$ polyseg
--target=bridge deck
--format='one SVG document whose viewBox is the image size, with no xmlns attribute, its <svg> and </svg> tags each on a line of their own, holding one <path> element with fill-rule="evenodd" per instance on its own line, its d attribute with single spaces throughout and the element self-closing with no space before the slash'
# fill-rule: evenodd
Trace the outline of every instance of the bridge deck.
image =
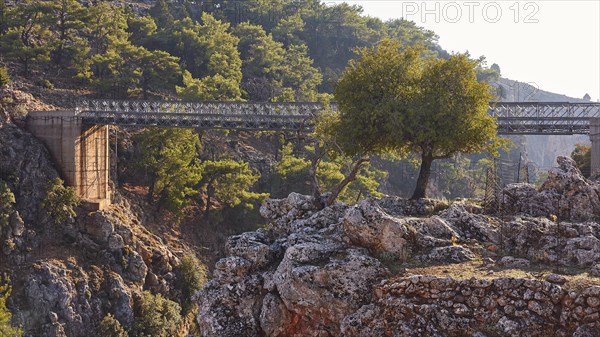
<svg viewBox="0 0 600 337">
<path fill-rule="evenodd" d="M 78 115 L 86 123 L 95 124 L 176 127 L 211 129 L 219 128 L 245 130 L 283 130 L 298 131 L 311 129 L 313 117 L 323 109 L 321 103 L 267 103 L 245 102 L 206 102 L 196 103 L 157 101 L 92 100 L 84 102 Z M 600 103 L 538 102 L 490 102 L 488 113 L 497 120 L 499 134 L 589 134 L 590 119 L 600 117 Z M 335 103 L 331 108 L 336 109 Z"/>
</svg>

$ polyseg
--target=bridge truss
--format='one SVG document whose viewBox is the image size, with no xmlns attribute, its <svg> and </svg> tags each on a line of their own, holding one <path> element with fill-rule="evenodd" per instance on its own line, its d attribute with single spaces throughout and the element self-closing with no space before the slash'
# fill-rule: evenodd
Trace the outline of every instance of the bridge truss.
<svg viewBox="0 0 600 337">
<path fill-rule="evenodd" d="M 322 104 L 313 102 L 303 103 L 267 103 L 245 102 L 202 102 L 194 103 L 171 101 L 130 101 L 108 100 L 85 100 L 79 110 L 78 115 L 85 123 L 132 126 L 150 126 L 213 129 L 302 131 L 311 130 L 314 118 L 323 108 Z M 539 135 L 554 134 L 558 135 L 577 134 L 589 134 L 590 119 L 600 117 L 600 103 L 536 102 L 490 102 L 488 113 L 497 120 L 499 134 L 522 134 Z M 332 103 L 332 109 L 336 110 L 336 105 Z"/>
<path fill-rule="evenodd" d="M 494 102 L 490 104 L 488 113 L 497 119 L 497 130 L 499 134 L 523 134 L 538 135 L 555 134 L 559 135 L 582 134 L 588 134 L 590 129 L 590 119 L 600 117 L 600 103 L 580 103 L 558 102 Z"/>
<path fill-rule="evenodd" d="M 214 129 L 261 130 L 284 130 L 291 131 L 310 130 L 312 126 L 312 119 L 324 108 L 318 103 L 263 103 L 241 102 L 200 102 L 194 103 L 171 101 L 127 101 L 105 100 L 93 100 L 84 102 L 79 115 L 86 123 L 115 125 L 138 126 L 180 127 L 189 128 Z"/>
</svg>

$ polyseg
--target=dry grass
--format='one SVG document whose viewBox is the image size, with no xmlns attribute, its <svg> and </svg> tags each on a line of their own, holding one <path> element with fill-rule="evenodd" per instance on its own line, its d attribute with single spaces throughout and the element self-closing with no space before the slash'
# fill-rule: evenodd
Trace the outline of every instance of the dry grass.
<svg viewBox="0 0 600 337">
<path fill-rule="evenodd" d="M 503 268 L 492 265 L 487 265 L 479 261 L 470 261 L 461 263 L 441 265 L 425 266 L 412 263 L 408 263 L 404 265 L 403 273 L 398 275 L 403 277 L 411 275 L 430 275 L 440 277 L 449 277 L 460 280 L 473 278 L 482 279 L 491 279 L 507 277 L 516 278 L 524 278 L 544 280 L 545 275 L 553 273 L 563 275 L 567 281 L 563 286 L 568 289 L 579 289 L 594 285 L 600 285 L 600 278 L 591 276 L 587 272 L 587 270 L 578 268 L 560 267 L 558 270 L 553 266 L 537 264 L 527 268 Z"/>
</svg>

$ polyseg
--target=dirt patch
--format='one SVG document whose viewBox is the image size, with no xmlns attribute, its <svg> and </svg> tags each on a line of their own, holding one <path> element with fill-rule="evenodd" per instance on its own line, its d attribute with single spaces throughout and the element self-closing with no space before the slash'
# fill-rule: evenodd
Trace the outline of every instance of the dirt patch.
<svg viewBox="0 0 600 337">
<path fill-rule="evenodd" d="M 587 270 L 582 269 L 561 267 L 557 269 L 553 266 L 538 264 L 525 268 L 520 269 L 514 268 L 505 268 L 499 267 L 494 264 L 490 264 L 482 260 L 483 261 L 474 261 L 452 264 L 429 266 L 421 266 L 409 263 L 402 265 L 403 270 L 399 272 L 398 276 L 404 277 L 412 275 L 430 275 L 440 277 L 449 277 L 460 280 L 473 278 L 480 279 L 513 278 L 527 278 L 545 280 L 546 275 L 551 274 L 558 274 L 563 276 L 567 280 L 563 287 L 569 289 L 579 289 L 594 285 L 600 285 L 600 278 L 588 275 Z"/>
</svg>

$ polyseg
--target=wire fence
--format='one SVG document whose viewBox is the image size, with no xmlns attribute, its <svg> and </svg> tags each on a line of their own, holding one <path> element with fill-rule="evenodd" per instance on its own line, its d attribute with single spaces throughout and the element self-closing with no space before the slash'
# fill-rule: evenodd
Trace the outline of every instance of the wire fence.
<svg viewBox="0 0 600 337">
<path fill-rule="evenodd" d="M 501 191 L 510 184 L 517 183 L 524 183 L 536 185 L 540 185 L 548 173 L 548 171 L 555 167 L 543 167 L 536 164 L 520 158 L 518 161 L 514 161 L 497 159 L 488 167 L 486 173 L 484 198 L 484 207 L 487 213 L 501 213 L 500 205 Z"/>
</svg>

